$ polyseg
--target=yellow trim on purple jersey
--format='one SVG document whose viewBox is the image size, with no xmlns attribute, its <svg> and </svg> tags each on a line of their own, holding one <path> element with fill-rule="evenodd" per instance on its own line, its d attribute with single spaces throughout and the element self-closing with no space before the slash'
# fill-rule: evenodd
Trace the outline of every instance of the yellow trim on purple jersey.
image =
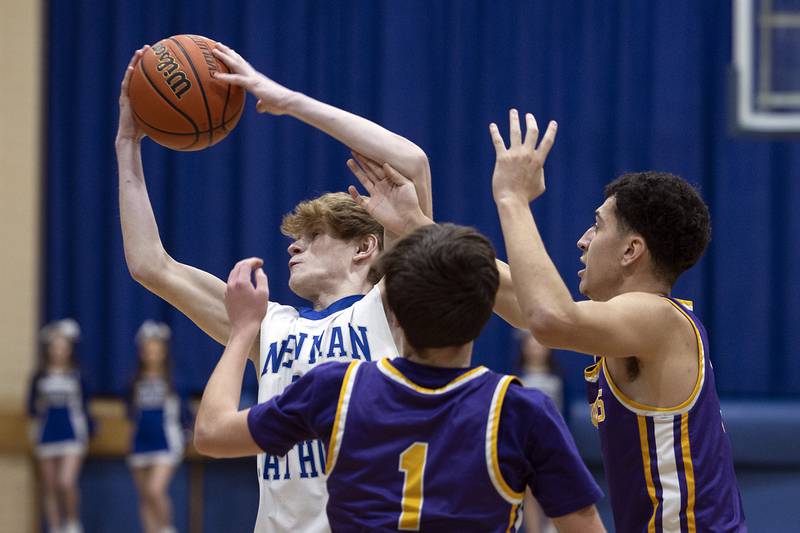
<svg viewBox="0 0 800 533">
<path fill-rule="evenodd" d="M 355 360 L 349 364 L 342 382 L 335 416 L 330 439 L 326 469 L 326 475 L 330 475 L 335 465 L 339 452 L 344 431 L 349 404 L 358 365 L 363 362 L 360 360 Z"/>
<path fill-rule="evenodd" d="M 394 381 L 410 388 L 422 394 L 443 394 L 488 372 L 486 367 L 481 366 L 471 370 L 461 375 L 444 386 L 436 389 L 432 389 L 420 386 L 408 379 L 398 370 L 394 367 L 388 359 L 383 359 L 378 362 L 378 369 L 385 375 Z"/>
<path fill-rule="evenodd" d="M 622 404 L 632 411 L 640 415 L 644 415 L 656 413 L 662 414 L 671 413 L 676 413 L 689 410 L 695 402 L 702 388 L 705 374 L 705 362 L 703 342 L 700 332 L 694 322 L 682 308 L 669 299 L 665 299 L 672 305 L 688 320 L 692 327 L 696 337 L 698 354 L 698 372 L 695 385 L 692 392 L 686 400 L 676 406 L 670 407 L 658 407 L 640 403 L 626 396 L 624 392 L 618 388 L 611 376 L 606 364 L 605 358 L 601 358 L 601 365 L 605 378 L 611 387 L 612 391 Z"/>
<path fill-rule="evenodd" d="M 511 533 L 514 529 L 515 524 L 517 520 L 516 519 L 517 511 L 519 506 L 516 504 L 512 504 L 510 512 L 509 523 L 507 530 L 506 528 L 506 533 Z"/>
<path fill-rule="evenodd" d="M 596 361 L 594 364 L 584 369 L 584 376 L 585 380 L 593 383 L 597 381 L 602 366 L 600 361 Z"/>
<path fill-rule="evenodd" d="M 655 486 L 653 480 L 651 468 L 649 445 L 649 441 L 647 433 L 646 416 L 639 415 L 637 418 L 644 473 L 644 476 L 648 494 L 653 506 L 651 517 L 648 523 L 648 533 L 655 533 L 655 524 L 657 512 L 659 504 L 656 494 Z"/>
<path fill-rule="evenodd" d="M 686 514 L 689 533 L 696 533 L 694 506 L 695 502 L 695 488 L 694 473 L 690 449 L 688 419 L 690 414 L 688 412 L 681 415 L 681 424 L 680 428 L 681 434 L 681 447 L 687 490 L 687 501 Z"/>
<path fill-rule="evenodd" d="M 519 505 L 522 501 L 524 493 L 518 492 L 511 488 L 503 477 L 499 467 L 498 452 L 498 434 L 501 411 L 506 392 L 511 383 L 518 380 L 513 376 L 504 376 L 498 383 L 493 396 L 489 412 L 489 418 L 487 424 L 486 447 L 485 452 L 489 476 L 498 493 L 509 503 L 513 505 Z M 512 519 L 514 512 L 512 507 Z"/>
</svg>

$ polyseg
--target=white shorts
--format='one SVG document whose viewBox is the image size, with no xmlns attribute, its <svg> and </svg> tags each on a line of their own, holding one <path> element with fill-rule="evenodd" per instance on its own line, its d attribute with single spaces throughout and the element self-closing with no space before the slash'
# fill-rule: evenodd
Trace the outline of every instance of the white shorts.
<svg viewBox="0 0 800 533">
<path fill-rule="evenodd" d="M 134 468 L 146 467 L 158 464 L 177 465 L 181 463 L 183 458 L 183 451 L 177 451 L 161 450 L 159 451 L 131 454 L 127 458 L 127 463 L 129 467 Z"/>
<path fill-rule="evenodd" d="M 71 455 L 84 455 L 86 452 L 86 443 L 76 440 L 69 440 L 67 441 L 59 441 L 50 443 L 38 444 L 35 447 L 34 453 L 37 458 L 48 458 Z"/>
</svg>

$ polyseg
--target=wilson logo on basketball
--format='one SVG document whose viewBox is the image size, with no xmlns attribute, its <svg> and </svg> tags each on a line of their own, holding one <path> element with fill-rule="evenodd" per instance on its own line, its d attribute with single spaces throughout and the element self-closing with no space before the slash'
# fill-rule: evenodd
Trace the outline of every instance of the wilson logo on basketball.
<svg viewBox="0 0 800 533">
<path fill-rule="evenodd" d="M 191 89 L 192 83 L 187 77 L 186 73 L 180 70 L 180 65 L 174 57 L 170 53 L 169 49 L 161 43 L 159 43 L 150 48 L 158 58 L 158 62 L 156 68 L 164 77 L 167 84 L 178 99 L 184 94 Z"/>
</svg>

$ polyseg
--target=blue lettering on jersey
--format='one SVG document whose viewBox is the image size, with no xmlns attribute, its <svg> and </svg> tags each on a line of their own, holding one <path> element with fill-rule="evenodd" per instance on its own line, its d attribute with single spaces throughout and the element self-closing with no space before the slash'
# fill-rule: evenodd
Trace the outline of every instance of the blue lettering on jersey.
<svg viewBox="0 0 800 533">
<path fill-rule="evenodd" d="M 297 445 L 300 467 L 301 469 L 300 478 L 318 477 L 318 474 L 313 446 L 313 440 L 308 440 Z M 306 469 L 308 464 L 310 472 Z"/>
<path fill-rule="evenodd" d="M 283 359 L 283 355 L 289 355 L 293 354 L 298 355 L 295 353 L 296 343 L 296 337 L 293 335 L 289 335 L 281 344 L 281 359 Z M 283 366 L 290 369 L 294 361 L 295 360 L 287 357 L 287 360 L 282 363 L 282 367 Z"/>
<path fill-rule="evenodd" d="M 318 449 L 318 455 L 320 462 L 321 467 L 320 471 L 324 473 L 326 470 L 326 454 L 322 440 L 316 440 L 317 445 Z"/>
<path fill-rule="evenodd" d="M 317 357 L 321 355 L 322 351 L 321 344 L 322 336 L 313 336 L 312 343 L 311 352 L 309 358 L 309 363 L 313 365 L 316 361 Z"/>
<path fill-rule="evenodd" d="M 353 353 L 349 353 L 341 326 L 332 327 L 326 352 L 322 345 L 323 335 L 315 335 L 310 338 L 310 342 L 306 342 L 309 338 L 308 332 L 289 335 L 283 340 L 270 343 L 267 351 L 266 360 L 262 369 L 261 375 L 269 373 L 278 373 L 280 368 L 293 368 L 294 362 L 307 357 L 303 350 L 307 346 L 308 363 L 314 365 L 320 358 L 347 357 L 371 361 L 371 351 L 368 336 L 368 328 L 363 326 L 354 326 L 348 323 L 348 330 L 350 346 Z"/>
<path fill-rule="evenodd" d="M 351 324 L 348 324 L 349 328 L 352 351 L 353 351 L 352 356 L 355 359 L 360 359 L 362 354 L 367 362 L 371 360 L 371 355 L 367 335 L 367 328 L 362 326 L 358 326 L 358 330 L 362 333 L 360 337 Z M 361 353 L 359 353 L 359 349 L 361 349 Z"/>
<path fill-rule="evenodd" d="M 277 342 L 271 343 L 268 352 L 266 361 L 261 375 L 264 375 L 268 369 L 271 369 L 272 373 L 277 373 L 283 357 L 287 341 L 285 339 L 281 344 L 281 349 L 279 353 L 277 347 Z"/>
<path fill-rule="evenodd" d="M 265 454 L 264 468 L 263 475 L 263 479 L 267 480 L 270 479 L 269 475 L 270 471 L 274 471 L 272 479 L 276 480 L 280 479 L 279 462 L 278 456 L 273 455 L 269 454 Z"/>
<path fill-rule="evenodd" d="M 338 356 L 345 356 L 347 355 L 344 349 L 344 342 L 341 327 L 336 326 L 331 329 L 331 340 L 328 351 L 327 356 L 329 358 L 336 356 L 335 350 L 338 350 Z"/>
<path fill-rule="evenodd" d="M 299 461 L 301 471 L 300 478 L 314 478 L 318 477 L 325 472 L 326 465 L 324 445 L 321 440 L 307 440 L 296 445 Z M 281 479 L 280 466 L 280 459 L 277 455 L 265 454 L 264 467 L 262 474 L 263 479 L 268 480 L 277 480 Z M 286 457 L 283 479 L 291 479 L 289 462 L 287 453 Z"/>
</svg>

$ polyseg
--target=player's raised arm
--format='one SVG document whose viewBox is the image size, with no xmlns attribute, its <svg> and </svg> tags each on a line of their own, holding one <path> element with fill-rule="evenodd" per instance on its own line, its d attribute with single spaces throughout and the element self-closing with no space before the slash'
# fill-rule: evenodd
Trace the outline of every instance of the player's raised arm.
<svg viewBox="0 0 800 533">
<path fill-rule="evenodd" d="M 671 308 L 670 304 L 655 294 L 629 293 L 604 301 L 575 302 L 546 251 L 528 204 L 545 192 L 543 165 L 555 139 L 557 125 L 552 121 L 538 145 L 538 127 L 532 114 L 526 115 L 527 132 L 523 142 L 517 110 L 510 110 L 510 146 L 506 147 L 495 123 L 489 128 L 497 154 L 492 186 L 507 249 L 512 280 L 524 321 L 539 341 L 548 346 L 613 357 L 639 356 L 645 357 L 660 350 L 669 322 L 681 319 Z M 633 244 L 630 249 L 617 251 L 633 259 L 643 251 Z"/>
<path fill-rule="evenodd" d="M 247 421 L 247 410 L 238 411 L 243 375 L 250 348 L 256 340 L 267 309 L 269 292 L 267 277 L 262 268 L 263 260 L 256 258 L 250 258 L 238 262 L 229 274 L 225 295 L 225 305 L 231 326 L 230 337 L 224 352 L 207 383 L 196 417 L 194 439 L 195 446 L 201 453 L 215 457 L 233 457 L 254 455 L 262 451 L 251 437 Z"/>
<path fill-rule="evenodd" d="M 226 64 L 233 74 L 216 74 L 220 79 L 241 86 L 258 98 L 257 108 L 259 112 L 266 112 L 277 115 L 288 114 L 332 136 L 353 150 L 381 164 L 388 163 L 414 183 L 422 210 L 428 217 L 432 217 L 432 205 L 429 164 L 425 152 L 411 141 L 386 129 L 371 121 L 343 110 L 316 100 L 304 94 L 288 89 L 260 73 L 235 51 L 220 42 L 214 52 L 215 56 Z"/>
<path fill-rule="evenodd" d="M 347 161 L 347 166 L 369 195 L 361 195 L 354 186 L 349 186 L 349 192 L 356 202 L 363 207 L 389 232 L 399 237 L 404 236 L 422 226 L 435 223 L 432 219 L 421 211 L 414 186 L 408 179 L 389 164 L 380 165 L 360 154 L 353 152 L 354 158 Z M 518 305 L 508 265 L 502 261 L 496 260 L 500 277 L 500 285 L 495 302 L 494 311 L 505 320 L 516 327 L 523 328 L 527 327 Z"/>
<path fill-rule="evenodd" d="M 141 157 L 141 140 L 144 136 L 133 117 L 128 92 L 129 83 L 133 69 L 147 47 L 136 52 L 127 68 L 121 85 L 119 126 L 116 141 L 116 150 L 119 178 L 119 205 L 126 263 L 135 280 L 182 312 L 211 337 L 223 344 L 227 341 L 229 330 L 228 318 L 224 306 L 225 283 L 211 274 L 174 260 L 163 247 L 146 187 Z"/>
</svg>

